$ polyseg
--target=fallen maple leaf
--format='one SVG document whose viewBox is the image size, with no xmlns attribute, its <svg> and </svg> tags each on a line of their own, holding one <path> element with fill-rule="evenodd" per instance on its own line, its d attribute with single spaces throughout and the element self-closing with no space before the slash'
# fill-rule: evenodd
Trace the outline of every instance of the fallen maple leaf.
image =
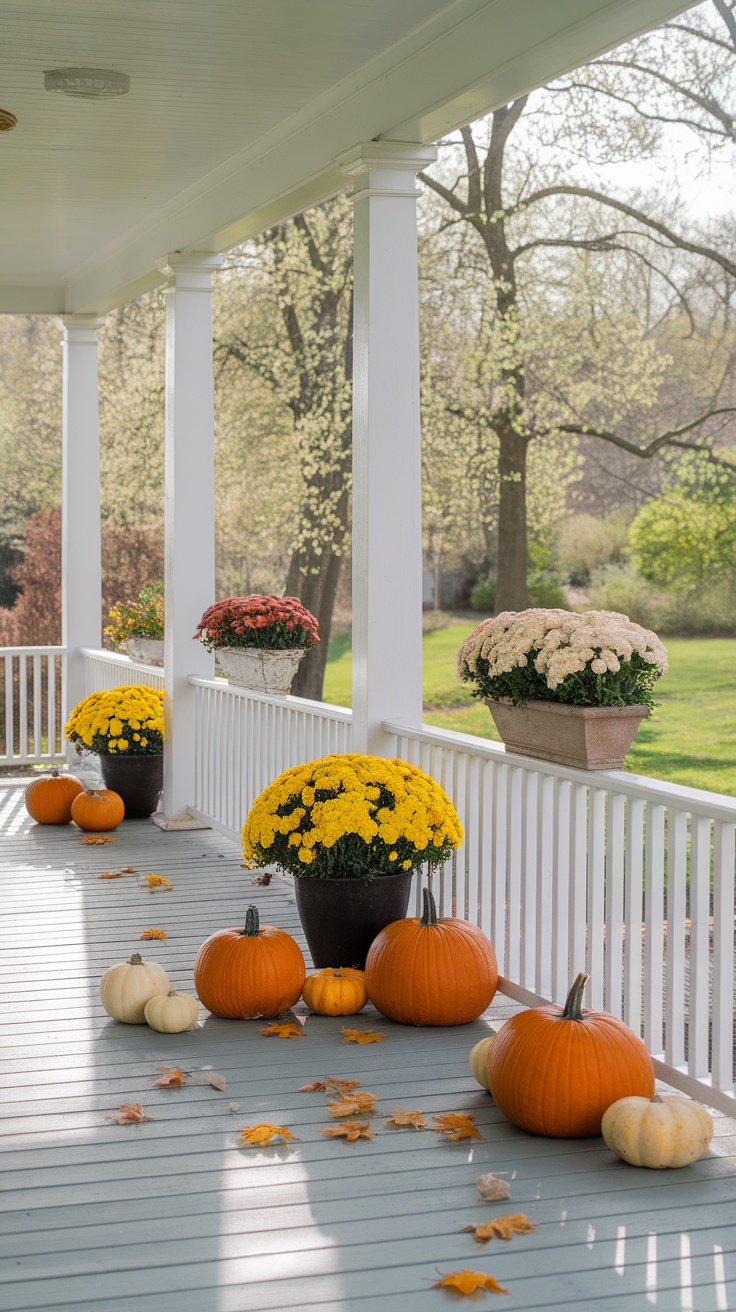
<svg viewBox="0 0 736 1312">
<path fill-rule="evenodd" d="M 80 840 L 83 845 L 104 845 L 115 841 L 113 837 L 109 836 L 87 836 Z"/>
<path fill-rule="evenodd" d="M 273 877 L 271 873 L 266 873 L 259 875 L 250 880 L 251 885 L 262 886 L 269 886 Z"/>
<path fill-rule="evenodd" d="M 164 930 L 156 928 L 152 928 L 142 932 L 139 936 L 141 940 L 155 940 L 166 941 L 168 936 Z"/>
<path fill-rule="evenodd" d="M 471 1295 L 480 1290 L 485 1290 L 497 1293 L 508 1294 L 508 1290 L 501 1287 L 492 1276 L 469 1270 L 461 1270 L 444 1275 L 432 1288 L 438 1288 L 451 1289 L 462 1295 Z"/>
<path fill-rule="evenodd" d="M 483 1139 L 475 1124 L 475 1116 L 468 1114 L 461 1114 L 448 1113 L 432 1117 L 433 1121 L 438 1123 L 434 1126 L 429 1127 L 453 1140 L 459 1140 L 467 1138 Z"/>
<path fill-rule="evenodd" d="M 359 1122 L 342 1122 L 338 1125 L 326 1127 L 321 1130 L 322 1134 L 327 1137 L 345 1137 L 349 1142 L 353 1142 L 358 1139 L 367 1139 L 371 1140 L 373 1136 L 370 1132 L 370 1121 Z"/>
<path fill-rule="evenodd" d="M 348 1092 L 360 1086 L 360 1081 L 354 1080 L 342 1080 L 335 1077 L 326 1076 L 322 1079 L 301 1087 L 296 1091 L 303 1092 L 319 1091 L 327 1093 L 338 1092 Z"/>
<path fill-rule="evenodd" d="M 347 1043 L 354 1042 L 360 1044 L 367 1044 L 381 1041 L 386 1036 L 376 1031 L 368 1030 L 350 1029 L 342 1026 L 341 1031 L 343 1037 L 342 1042 Z"/>
<path fill-rule="evenodd" d="M 397 1106 L 394 1110 L 391 1116 L 386 1118 L 386 1123 L 398 1126 L 411 1126 L 419 1130 L 429 1128 L 424 1118 L 423 1113 L 419 1110 L 406 1110 Z"/>
<path fill-rule="evenodd" d="M 179 1068 L 174 1068 L 158 1067 L 157 1069 L 163 1073 L 158 1079 L 154 1080 L 153 1087 L 181 1087 L 187 1083 L 188 1078 L 188 1074 Z"/>
<path fill-rule="evenodd" d="M 271 1123 L 259 1123 L 255 1125 L 243 1127 L 240 1132 L 240 1146 L 266 1146 L 274 1139 L 278 1137 L 282 1142 L 286 1143 L 297 1138 L 286 1127 L 275 1125 Z"/>
<path fill-rule="evenodd" d="M 169 879 L 161 875 L 152 873 L 145 877 L 145 881 L 148 887 L 151 892 L 158 888 L 163 888 L 170 889 L 172 885 Z"/>
<path fill-rule="evenodd" d="M 372 1112 L 378 1096 L 365 1092 L 355 1092 L 346 1095 L 342 1100 L 329 1103 L 326 1110 L 330 1116 L 339 1117 L 361 1113 Z"/>
<path fill-rule="evenodd" d="M 145 1115 L 140 1104 L 121 1104 L 119 1107 L 119 1115 L 111 1116 L 106 1118 L 109 1122 L 122 1125 L 127 1124 L 138 1123 L 154 1119 Z"/>
<path fill-rule="evenodd" d="M 260 1028 L 258 1032 L 263 1035 L 269 1037 L 276 1037 L 289 1039 L 300 1037 L 304 1037 L 303 1031 L 299 1026 L 292 1023 L 281 1023 L 276 1022 L 264 1028 Z"/>
<path fill-rule="evenodd" d="M 104 872 L 98 875 L 98 879 L 107 880 L 115 879 L 121 877 L 123 872 L 121 871 L 107 871 L 109 872 Z"/>
<path fill-rule="evenodd" d="M 496 1201 L 510 1197 L 511 1187 L 509 1182 L 502 1180 L 492 1173 L 487 1173 L 478 1177 L 476 1181 L 476 1187 L 481 1196 L 488 1201 Z"/>
<path fill-rule="evenodd" d="M 539 1229 L 539 1225 L 528 1220 L 525 1214 L 514 1214 L 504 1217 L 498 1217 L 489 1222 L 477 1225 L 470 1225 L 462 1229 L 461 1233 L 473 1233 L 476 1241 L 480 1243 L 486 1243 L 493 1238 L 498 1238 L 506 1241 L 510 1240 L 513 1234 L 523 1234 Z"/>
<path fill-rule="evenodd" d="M 132 874 L 136 873 L 135 869 L 129 866 L 124 868 L 119 872 L 122 874 Z"/>
</svg>

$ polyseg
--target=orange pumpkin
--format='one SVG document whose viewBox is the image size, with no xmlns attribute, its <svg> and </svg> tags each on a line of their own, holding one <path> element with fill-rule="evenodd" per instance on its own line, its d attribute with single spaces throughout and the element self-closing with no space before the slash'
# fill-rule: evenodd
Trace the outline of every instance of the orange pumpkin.
<svg viewBox="0 0 736 1312">
<path fill-rule="evenodd" d="M 498 980 L 497 962 L 492 945 L 480 929 L 466 921 L 455 918 L 438 919 L 433 894 L 425 888 L 422 919 L 412 917 L 393 922 L 380 932 L 371 946 L 366 963 L 366 983 L 370 999 L 382 1014 L 399 1023 L 432 1026 L 465 1024 L 475 1019 L 487 1008 L 495 993 Z"/>
<path fill-rule="evenodd" d="M 340 967 L 323 969 L 307 977 L 302 990 L 302 996 L 308 1007 L 317 1014 L 333 1016 L 354 1014 L 360 1011 L 368 1001 L 368 993 L 365 982 L 365 973 L 357 968 Z"/>
<path fill-rule="evenodd" d="M 81 830 L 95 832 L 114 830 L 124 818 L 125 810 L 122 798 L 113 791 L 105 789 L 85 790 L 76 796 L 71 805 L 71 817 Z"/>
<path fill-rule="evenodd" d="M 80 780 L 71 775 L 60 775 L 58 769 L 53 769 L 27 785 L 24 796 L 25 806 L 32 819 L 41 824 L 68 824 L 72 818 L 71 809 L 74 798 L 83 791 L 83 785 Z"/>
<path fill-rule="evenodd" d="M 194 968 L 194 983 L 201 1002 L 210 1012 L 219 1017 L 244 1019 L 258 1016 L 271 1017 L 279 1014 L 290 1007 L 299 999 L 306 976 L 304 959 L 298 944 L 288 933 L 274 926 L 260 925 L 257 907 L 251 906 L 247 910 L 244 928 L 222 929 L 210 936 L 199 949 Z"/>
<path fill-rule="evenodd" d="M 651 1099 L 655 1089 L 653 1063 L 641 1039 L 619 1019 L 607 1013 L 581 1009 L 582 995 L 589 976 L 580 973 L 571 987 L 564 1009 L 550 1003 L 518 1013 L 502 1026 L 489 1052 L 487 1069 L 490 1092 L 499 1109 L 512 1123 L 534 1134 L 567 1138 L 600 1135 L 603 1114 L 612 1103 L 631 1094 Z"/>
</svg>

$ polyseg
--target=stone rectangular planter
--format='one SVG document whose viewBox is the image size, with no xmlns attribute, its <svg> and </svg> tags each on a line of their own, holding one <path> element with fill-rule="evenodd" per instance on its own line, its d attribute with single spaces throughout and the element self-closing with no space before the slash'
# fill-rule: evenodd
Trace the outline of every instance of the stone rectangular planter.
<svg viewBox="0 0 736 1312">
<path fill-rule="evenodd" d="M 218 648 L 215 652 L 217 662 L 228 681 L 253 691 L 277 695 L 287 695 L 299 664 L 306 652 L 306 648 L 297 648 L 274 650 L 251 648 Z"/>
<path fill-rule="evenodd" d="M 641 722 L 648 714 L 647 707 L 640 705 L 625 707 L 583 707 L 547 702 L 529 702 L 523 707 L 514 706 L 510 700 L 487 699 L 486 703 L 507 750 L 516 754 L 553 762 L 583 770 L 613 770 L 621 767 Z"/>
</svg>

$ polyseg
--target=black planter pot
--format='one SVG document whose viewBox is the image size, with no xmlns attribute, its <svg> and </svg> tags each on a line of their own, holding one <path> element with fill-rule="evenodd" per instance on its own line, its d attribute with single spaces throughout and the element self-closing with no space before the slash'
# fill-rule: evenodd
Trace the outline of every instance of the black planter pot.
<svg viewBox="0 0 736 1312">
<path fill-rule="evenodd" d="M 413 875 L 413 870 L 385 876 L 379 876 L 370 882 L 357 878 L 295 878 L 296 904 L 314 965 L 319 968 L 326 967 L 355 966 L 363 970 L 369 948 L 376 935 L 387 925 L 406 916 Z"/>
<path fill-rule="evenodd" d="M 119 794 L 125 804 L 125 819 L 147 818 L 156 810 L 163 786 L 163 753 L 156 754 L 122 755 L 100 755 L 100 767 L 105 787 Z"/>
</svg>

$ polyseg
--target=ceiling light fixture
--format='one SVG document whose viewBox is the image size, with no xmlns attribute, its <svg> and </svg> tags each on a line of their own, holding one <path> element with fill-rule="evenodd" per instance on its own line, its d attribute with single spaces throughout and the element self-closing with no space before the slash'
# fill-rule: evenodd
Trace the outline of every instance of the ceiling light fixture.
<svg viewBox="0 0 736 1312">
<path fill-rule="evenodd" d="M 130 75 L 107 69 L 74 67 L 45 71 L 44 76 L 44 88 L 49 91 L 58 91 L 71 96 L 82 98 L 107 98 L 126 94 L 130 87 Z"/>
<path fill-rule="evenodd" d="M 17 124 L 17 117 L 11 112 L 0 108 L 0 132 L 5 131 L 11 131 Z"/>
</svg>

